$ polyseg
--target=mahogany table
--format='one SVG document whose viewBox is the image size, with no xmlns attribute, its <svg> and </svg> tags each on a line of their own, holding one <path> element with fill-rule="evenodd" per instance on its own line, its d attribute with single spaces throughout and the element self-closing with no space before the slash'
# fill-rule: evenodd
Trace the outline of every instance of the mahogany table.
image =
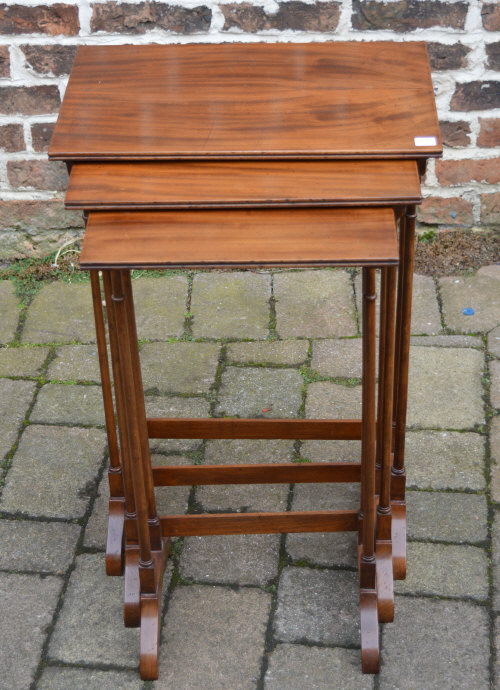
<svg viewBox="0 0 500 690">
<path fill-rule="evenodd" d="M 189 209 L 225 209 L 224 218 L 231 208 L 258 208 L 287 207 L 291 219 L 310 207 L 308 218 L 315 217 L 321 206 L 369 206 L 373 215 L 376 206 L 391 206 L 399 220 L 399 247 L 393 429 L 390 442 L 394 449 L 390 479 L 382 458 L 388 435 L 379 439 L 378 461 L 382 467 L 377 527 L 377 577 L 388 584 L 378 592 L 379 620 L 393 619 L 392 575 L 382 577 L 391 561 L 396 579 L 406 576 L 406 522 L 404 456 L 414 238 L 415 206 L 421 199 L 418 176 L 424 173 L 426 159 L 442 153 L 425 43 L 361 43 L 80 47 L 76 59 L 49 151 L 49 158 L 65 160 L 71 173 L 66 206 L 83 209 L 93 219 L 91 239 L 102 235 L 106 214 L 92 213 L 97 210 L 127 211 L 118 221 L 135 225 L 142 211 L 176 210 L 181 226 Z M 134 493 L 124 477 L 112 419 L 114 415 L 105 349 L 101 343 L 100 352 L 111 461 L 110 476 L 111 494 L 107 557 L 107 573 L 121 573 L 123 523 L 126 534 L 125 560 L 126 622 L 138 624 L 137 596 L 140 568 L 135 522 L 126 520 L 124 502 Z M 175 429 L 166 420 L 148 420 L 148 434 L 215 434 L 193 419 Z M 104 334 L 97 271 L 91 271 L 97 330 Z M 379 413 L 392 399 L 386 385 L 379 387 Z M 381 309 L 381 335 L 390 329 L 390 309 Z M 325 438 L 325 425 L 319 425 L 302 437 Z M 360 438 L 361 422 L 354 420 L 348 435 L 342 438 Z M 108 303 L 112 296 L 111 272 L 103 278 Z M 382 306 L 389 298 L 388 279 L 382 279 Z M 113 362 L 115 383 L 120 377 L 118 353 Z M 158 542 L 160 531 L 151 523 L 150 534 Z M 384 346 L 378 363 L 384 380 Z M 141 219 L 151 231 L 155 224 L 142 214 Z M 126 270 L 136 264 L 129 255 L 125 262 Z M 229 433 L 222 419 L 217 433 Z M 373 662 L 365 662 L 366 670 L 374 670 Z M 104 257 L 96 255 L 95 270 Z M 246 433 L 240 423 L 236 434 Z M 123 289 L 129 289 L 123 273 Z M 377 435 L 381 435 L 380 413 Z M 141 579 L 141 591 L 148 590 Z"/>
</svg>

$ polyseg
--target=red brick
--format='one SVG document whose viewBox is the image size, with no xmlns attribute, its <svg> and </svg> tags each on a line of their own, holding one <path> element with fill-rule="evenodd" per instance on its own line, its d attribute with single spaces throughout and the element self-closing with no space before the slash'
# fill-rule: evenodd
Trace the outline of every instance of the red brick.
<svg viewBox="0 0 500 690">
<path fill-rule="evenodd" d="M 436 172 L 439 184 L 448 186 L 459 185 L 471 182 L 481 182 L 485 183 L 496 184 L 500 182 L 500 158 L 491 158 L 493 159 L 475 160 L 445 161 L 440 160 L 436 162 Z"/>
<path fill-rule="evenodd" d="M 66 189 L 68 178 L 66 167 L 64 163 L 44 160 L 25 160 L 21 161 L 8 161 L 7 166 L 7 171 L 9 182 L 13 187 L 24 188 L 33 188 L 43 190 L 56 190 L 61 191 Z"/>
<path fill-rule="evenodd" d="M 32 7 L 20 5 L 9 5 L 1 4 L 0 9 L 0 34 L 9 34 L 39 33 L 53 35 L 76 35 L 79 31 L 78 7 L 74 5 L 57 4 L 46 6 L 41 5 Z"/>
<path fill-rule="evenodd" d="M 0 227 L 4 229 L 17 229 L 22 232 L 26 232 L 31 235 L 35 235 L 40 232 L 72 229 L 83 227 L 83 220 L 81 212 L 65 211 L 62 200 L 38 201 L 5 201 L 0 204 Z"/>
<path fill-rule="evenodd" d="M 182 34 L 190 34 L 209 30 L 212 14 L 210 9 L 206 6 L 187 8 L 155 2 L 125 3 L 109 2 L 104 4 L 94 4 L 91 25 L 92 31 L 102 31 L 120 33 L 142 34 L 153 29 L 161 29 Z"/>
<path fill-rule="evenodd" d="M 447 27 L 463 30 L 468 9 L 468 2 L 458 2 L 450 3 L 437 0 L 401 0 L 393 2 L 385 2 L 377 0 L 353 0 L 352 27 L 358 30 L 382 30 L 387 29 L 399 32 L 405 32 L 420 28 Z"/>
<path fill-rule="evenodd" d="M 481 14 L 482 14 L 483 25 L 486 30 L 493 31 L 500 31 L 500 4 L 496 3 L 485 3 L 482 8 Z"/>
<path fill-rule="evenodd" d="M 264 8 L 247 3 L 224 4 L 220 6 L 225 16 L 224 30 L 236 28 L 249 33 L 265 30 L 286 30 L 332 32 L 337 28 L 339 17 L 339 4 L 335 2 L 320 2 L 309 4 L 292 0 L 293 1 L 280 3 L 277 13 L 268 13 Z"/>
<path fill-rule="evenodd" d="M 45 86 L 17 87 L 12 86 L 4 87 L 0 87 L 0 113 L 5 114 L 14 114 L 19 113 L 28 115 L 52 113 L 57 112 L 60 106 L 60 96 L 59 89 L 54 85 L 43 85 Z"/>
<path fill-rule="evenodd" d="M 10 58 L 8 46 L 0 46 L 0 77 L 10 77 Z"/>
<path fill-rule="evenodd" d="M 495 147 L 500 146 L 500 119 L 492 118 L 480 118 L 480 131 L 477 142 L 479 147 Z"/>
<path fill-rule="evenodd" d="M 31 132 L 33 148 L 37 152 L 47 152 L 55 125 L 55 123 L 36 123 L 31 126 Z"/>
<path fill-rule="evenodd" d="M 460 43 L 449 45 L 431 42 L 427 44 L 427 48 L 432 71 L 459 69 L 467 66 L 467 56 L 471 49 Z"/>
<path fill-rule="evenodd" d="M 460 83 L 456 85 L 456 89 L 451 101 L 450 109 L 454 111 L 470 111 L 500 108 L 500 81 L 474 81 L 472 82 Z"/>
<path fill-rule="evenodd" d="M 437 225 L 469 225 L 473 224 L 472 204 L 469 202 L 459 197 L 446 198 L 436 197 L 427 197 L 418 209 L 418 221 L 422 223 Z"/>
<path fill-rule="evenodd" d="M 470 124 L 465 121 L 458 121 L 454 122 L 450 121 L 442 121 L 440 124 L 440 131 L 442 140 L 444 145 L 452 147 L 469 145 L 470 141 L 469 134 L 470 136 Z"/>
<path fill-rule="evenodd" d="M 486 44 L 486 53 L 488 58 L 486 67 L 492 70 L 500 70 L 500 42 L 494 42 L 496 43 Z"/>
<path fill-rule="evenodd" d="M 25 148 L 23 129 L 22 125 L 18 124 L 9 124 L 0 126 L 0 150 L 3 150 L 7 152 L 15 152 L 24 150 Z"/>
<path fill-rule="evenodd" d="M 481 222 L 484 224 L 494 224 L 498 225 L 500 222 L 500 191 L 495 193 L 481 195 Z"/>
<path fill-rule="evenodd" d="M 70 73 L 76 52 L 78 46 L 50 45 L 23 45 L 21 48 L 25 56 L 28 66 L 36 72 L 40 74 L 51 74 L 58 76 L 66 75 Z"/>
</svg>

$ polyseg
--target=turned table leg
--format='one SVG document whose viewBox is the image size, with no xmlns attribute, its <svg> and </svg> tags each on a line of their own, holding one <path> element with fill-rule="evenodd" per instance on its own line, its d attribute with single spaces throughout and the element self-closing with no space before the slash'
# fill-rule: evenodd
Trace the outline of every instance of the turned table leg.
<svg viewBox="0 0 500 690">
<path fill-rule="evenodd" d="M 376 375 L 375 288 L 375 268 L 363 268 L 363 336 L 362 340 L 363 356 L 362 387 L 362 460 L 361 475 L 362 497 L 361 549 L 359 564 L 361 636 L 362 669 L 364 673 L 376 673 L 379 669 L 379 642 L 376 574 L 375 533 L 376 515 L 375 494 L 376 411 L 375 406 Z"/>
<path fill-rule="evenodd" d="M 394 396 L 394 454 L 391 484 L 393 562 L 394 578 L 403 580 L 406 576 L 406 503 L 405 499 L 406 477 L 404 462 L 407 407 L 411 322 L 412 290 L 414 259 L 415 226 L 416 210 L 415 206 L 408 206 L 401 220 L 400 235 L 400 268 L 398 284 L 397 328 L 396 373 Z"/>
<path fill-rule="evenodd" d="M 121 459 L 117 435 L 106 341 L 105 325 L 103 312 L 101 288 L 98 271 L 92 270 L 90 274 L 97 347 L 101 377 L 101 381 L 110 464 L 108 472 L 109 489 L 110 493 L 108 527 L 106 550 L 106 574 L 111 575 L 119 575 L 123 574 L 124 556 L 124 520 L 125 502 Z"/>
<path fill-rule="evenodd" d="M 377 435 L 377 452 L 381 466 L 381 478 L 379 498 L 377 509 L 376 555 L 377 563 L 377 586 L 379 618 L 381 622 L 391 622 L 394 617 L 394 602 L 392 544 L 392 516 L 390 495 L 391 483 L 392 420 L 393 408 L 394 362 L 394 342 L 396 283 L 396 267 L 382 268 L 380 337 L 379 396 Z"/>
</svg>

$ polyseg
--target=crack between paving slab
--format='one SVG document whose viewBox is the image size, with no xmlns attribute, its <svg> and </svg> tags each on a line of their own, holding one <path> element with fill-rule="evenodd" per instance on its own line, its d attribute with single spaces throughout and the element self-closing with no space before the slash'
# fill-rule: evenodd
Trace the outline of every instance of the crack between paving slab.
<svg viewBox="0 0 500 690">
<path fill-rule="evenodd" d="M 32 399 L 23 419 L 18 428 L 18 433 L 16 438 L 10 449 L 3 458 L 0 464 L 1 469 L 0 474 L 0 497 L 1 497 L 13 459 L 19 445 L 23 432 L 30 424 L 30 416 L 35 406 L 39 391 L 40 391 L 43 384 L 37 379 Z M 41 378 L 46 371 L 49 365 L 55 356 L 55 350 L 51 348 L 44 362 L 40 368 Z"/>
<path fill-rule="evenodd" d="M 60 615 L 71 576 L 76 567 L 76 559 L 85 552 L 84 547 L 85 530 L 93 510 L 97 498 L 98 488 L 102 480 L 109 463 L 109 456 L 107 448 L 103 455 L 101 466 L 95 476 L 92 489 L 92 493 L 89 497 L 86 510 L 81 520 L 81 527 L 80 534 L 76 543 L 73 558 L 65 573 L 62 577 L 63 583 L 59 597 L 50 623 L 46 628 L 45 638 L 40 655 L 40 659 L 34 674 L 32 682 L 30 686 L 30 690 L 35 690 L 36 687 L 46 665 L 49 660 L 48 652 L 51 639 Z"/>
</svg>

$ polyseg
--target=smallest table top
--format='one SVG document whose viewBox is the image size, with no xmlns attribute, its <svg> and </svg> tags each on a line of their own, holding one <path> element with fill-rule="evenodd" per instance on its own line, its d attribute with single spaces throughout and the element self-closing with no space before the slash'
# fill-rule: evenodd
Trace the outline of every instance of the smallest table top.
<svg viewBox="0 0 500 690">
<path fill-rule="evenodd" d="M 66 208 L 124 210 L 144 209 L 286 206 L 394 205 L 421 203 L 421 194 L 417 163 L 410 160 L 373 161 L 330 160 L 324 161 L 171 161 L 96 163 L 76 163 L 72 168 L 65 202 Z"/>
<path fill-rule="evenodd" d="M 211 268 L 226 267 L 249 268 L 275 266 L 285 267 L 394 265 L 398 263 L 398 248 L 394 212 L 389 208 L 380 207 L 375 209 L 361 208 L 315 209 L 245 209 L 181 211 L 123 212 L 90 212 L 80 259 L 80 267 L 89 269 L 170 268 Z"/>
</svg>

